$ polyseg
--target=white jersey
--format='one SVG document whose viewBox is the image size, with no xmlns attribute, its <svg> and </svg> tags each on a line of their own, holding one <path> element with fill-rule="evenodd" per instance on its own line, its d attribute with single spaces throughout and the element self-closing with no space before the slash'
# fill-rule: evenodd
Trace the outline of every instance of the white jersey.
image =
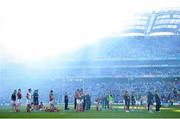
<svg viewBox="0 0 180 119">
<path fill-rule="evenodd" d="M 31 102 L 32 96 L 30 92 L 27 92 L 26 97 L 27 100 L 27 104 L 31 104 Z"/>
</svg>

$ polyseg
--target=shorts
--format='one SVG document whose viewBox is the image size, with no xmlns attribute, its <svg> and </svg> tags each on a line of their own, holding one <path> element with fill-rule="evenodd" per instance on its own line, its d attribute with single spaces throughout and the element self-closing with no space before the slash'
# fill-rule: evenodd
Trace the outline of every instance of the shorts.
<svg viewBox="0 0 180 119">
<path fill-rule="evenodd" d="M 27 105 L 31 105 L 31 100 L 29 99 L 27 99 L 27 103 L 26 101 Z"/>
<path fill-rule="evenodd" d="M 77 101 L 77 104 L 81 104 L 81 100 L 79 99 L 75 100 Z"/>
<path fill-rule="evenodd" d="M 18 105 L 22 104 L 21 103 L 21 99 L 18 99 L 17 102 Z"/>
<path fill-rule="evenodd" d="M 11 101 L 12 106 L 16 106 L 17 105 L 16 101 Z"/>
<path fill-rule="evenodd" d="M 53 100 L 48 103 L 53 104 L 54 104 L 54 101 Z"/>
<path fill-rule="evenodd" d="M 129 101 L 125 101 L 125 105 L 128 106 L 130 105 L 130 102 Z"/>
<path fill-rule="evenodd" d="M 140 101 L 136 101 L 136 105 L 141 105 L 141 102 Z"/>
<path fill-rule="evenodd" d="M 143 105 L 147 105 L 147 101 L 143 101 L 142 103 Z"/>
<path fill-rule="evenodd" d="M 34 101 L 34 105 L 39 105 L 38 99 L 35 99 Z"/>
<path fill-rule="evenodd" d="M 123 104 L 125 105 L 125 100 L 123 100 Z"/>
<path fill-rule="evenodd" d="M 154 102 L 150 101 L 149 100 L 148 105 L 153 105 L 153 103 Z"/>
<path fill-rule="evenodd" d="M 109 104 L 113 104 L 113 101 L 109 101 Z"/>
<path fill-rule="evenodd" d="M 135 106 L 135 103 L 137 102 L 133 101 L 132 102 L 132 106 Z"/>
</svg>

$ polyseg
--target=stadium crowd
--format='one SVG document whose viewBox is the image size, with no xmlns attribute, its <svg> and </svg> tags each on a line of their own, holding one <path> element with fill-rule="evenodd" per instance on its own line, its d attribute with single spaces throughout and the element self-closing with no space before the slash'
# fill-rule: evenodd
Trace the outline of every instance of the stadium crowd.
<svg viewBox="0 0 180 119">
<path fill-rule="evenodd" d="M 159 57 L 160 58 L 179 57 L 180 52 L 179 45 L 180 45 L 178 40 L 180 39 L 173 37 L 166 37 L 168 38 L 162 37 L 151 37 L 147 39 L 146 37 L 137 39 L 133 37 L 132 39 L 128 37 L 127 40 L 125 37 L 123 40 L 107 39 L 105 42 L 104 40 L 101 46 L 100 44 L 97 48 L 99 49 L 93 48 L 92 49 L 92 50 L 96 50 L 95 52 L 99 55 L 95 55 L 95 57 L 110 58 L 116 57 L 123 58 L 142 58 L 140 57 L 147 58 L 155 58 Z M 114 41 L 111 41 L 112 40 Z"/>
<path fill-rule="evenodd" d="M 144 79 L 124 79 L 120 81 L 117 79 L 110 79 L 112 80 L 102 81 L 97 80 L 89 81 L 85 81 L 83 82 L 82 80 L 78 81 L 69 81 L 66 83 L 64 83 L 64 90 L 68 92 L 70 97 L 72 98 L 74 93 L 72 92 L 78 87 L 83 87 L 84 91 L 89 93 L 92 99 L 92 103 L 93 102 L 95 101 L 97 97 L 106 95 L 111 92 L 114 98 L 114 102 L 117 103 L 122 103 L 123 101 L 123 96 L 124 91 L 132 92 L 135 91 L 136 93 L 140 93 L 142 95 L 146 95 L 148 91 L 153 91 L 154 93 L 157 89 L 160 93 L 163 101 L 166 102 L 171 101 L 169 100 L 180 101 L 180 98 L 177 92 L 179 92 L 180 90 L 180 82 L 175 82 L 177 83 L 170 81 L 157 80 L 153 80 L 149 79 L 150 80 Z M 71 99 L 70 102 L 73 102 Z"/>
</svg>

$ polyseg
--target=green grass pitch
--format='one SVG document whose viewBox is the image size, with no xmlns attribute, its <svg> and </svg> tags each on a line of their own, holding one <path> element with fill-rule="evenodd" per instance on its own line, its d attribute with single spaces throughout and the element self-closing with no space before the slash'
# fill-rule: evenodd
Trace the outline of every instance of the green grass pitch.
<svg viewBox="0 0 180 119">
<path fill-rule="evenodd" d="M 22 107 L 20 112 L 19 113 L 11 112 L 11 107 L 9 106 L 3 106 L 5 107 L 0 107 L 0 118 L 180 118 L 180 108 L 179 106 L 175 106 L 167 108 L 163 108 L 162 107 L 161 112 L 148 113 L 148 111 L 146 110 L 141 111 L 143 112 L 124 112 L 122 106 L 114 106 L 114 110 L 113 111 L 105 110 L 97 112 L 96 113 L 95 106 L 93 106 L 91 110 L 86 112 L 75 112 L 72 108 L 72 106 L 70 106 L 70 110 L 66 112 L 62 111 L 63 107 L 61 105 L 61 111 L 59 112 L 36 112 L 26 113 L 25 111 L 25 107 Z"/>
</svg>

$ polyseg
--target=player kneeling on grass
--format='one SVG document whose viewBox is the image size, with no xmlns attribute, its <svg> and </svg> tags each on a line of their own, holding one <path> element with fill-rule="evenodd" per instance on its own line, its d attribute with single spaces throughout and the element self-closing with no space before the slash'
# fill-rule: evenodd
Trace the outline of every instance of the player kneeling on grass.
<svg viewBox="0 0 180 119">
<path fill-rule="evenodd" d="M 21 89 L 18 89 L 17 98 L 17 112 L 20 112 L 21 105 L 21 101 L 22 97 Z"/>
<path fill-rule="evenodd" d="M 31 89 L 28 89 L 26 96 L 27 102 L 26 112 L 31 112 L 31 105 L 32 101 L 31 103 L 32 96 L 31 93 Z"/>
<path fill-rule="evenodd" d="M 43 102 L 40 102 L 39 107 L 38 106 L 39 111 L 46 111 L 47 108 L 44 106 Z"/>
<path fill-rule="evenodd" d="M 14 90 L 14 91 L 11 96 L 11 102 L 12 108 L 12 112 L 16 112 L 17 108 L 16 100 L 16 96 L 17 90 Z"/>
</svg>

